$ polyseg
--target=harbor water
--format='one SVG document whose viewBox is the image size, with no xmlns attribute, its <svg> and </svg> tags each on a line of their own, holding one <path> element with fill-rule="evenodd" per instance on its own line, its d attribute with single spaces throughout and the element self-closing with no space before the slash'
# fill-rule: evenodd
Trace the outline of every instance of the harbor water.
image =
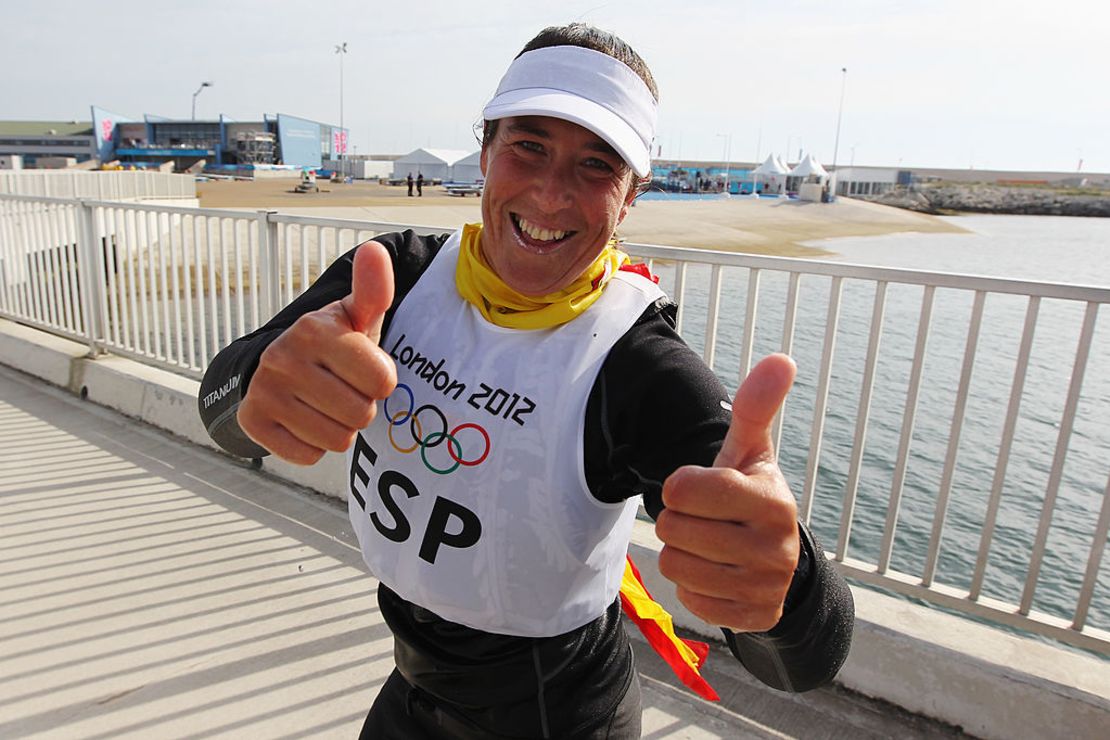
<svg viewBox="0 0 1110 740">
<path fill-rule="evenodd" d="M 1004 216 L 963 216 L 950 219 L 969 234 L 909 234 L 825 240 L 812 244 L 838 253 L 834 260 L 848 263 L 1110 287 L 1110 219 Z M 1043 300 L 984 582 L 984 594 L 1016 603 L 1023 589 L 1052 464 L 1085 307 L 1081 302 Z M 1021 296 L 991 295 L 986 302 L 935 580 L 965 590 L 970 584 L 998 455 L 1028 300 Z M 1110 316 L 1098 319 L 1033 608 L 1070 620 L 1086 567 L 1110 468 Z M 890 568 L 921 577 L 949 445 L 974 292 L 937 289 Z M 847 556 L 876 561 L 892 489 L 923 295 L 921 286 L 891 284 L 887 291 L 880 352 L 870 409 L 858 492 Z M 813 506 L 813 525 L 828 550 L 836 548 L 857 419 L 875 289 L 871 282 L 845 280 Z M 791 486 L 800 493 L 805 480 L 831 279 L 807 275 L 801 282 L 793 350 L 799 368 L 797 384 L 785 407 L 780 459 Z M 748 287 L 748 270 L 725 268 L 714 370 L 731 391 L 739 384 L 740 341 Z M 764 271 L 760 276 L 754 358 L 780 350 L 788 275 Z M 701 352 L 709 269 L 689 268 L 682 331 L 692 346 Z M 1087 623 L 1110 629 L 1110 567 L 1103 563 Z M 667 265 L 657 265 L 664 287 L 674 284 Z"/>
</svg>

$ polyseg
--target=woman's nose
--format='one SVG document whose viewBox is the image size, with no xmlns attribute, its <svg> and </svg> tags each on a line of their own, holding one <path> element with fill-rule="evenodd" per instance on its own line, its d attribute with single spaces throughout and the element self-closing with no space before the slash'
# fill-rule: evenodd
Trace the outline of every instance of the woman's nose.
<svg viewBox="0 0 1110 740">
<path fill-rule="evenodd" d="M 555 212 L 569 205 L 573 199 L 573 162 L 551 161 L 535 179 L 533 189 L 539 207 L 548 212 Z"/>
</svg>

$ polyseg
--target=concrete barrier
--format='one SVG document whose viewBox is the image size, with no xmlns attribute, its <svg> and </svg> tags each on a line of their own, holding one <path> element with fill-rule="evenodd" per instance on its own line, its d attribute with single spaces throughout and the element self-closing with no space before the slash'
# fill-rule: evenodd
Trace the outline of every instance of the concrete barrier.
<svg viewBox="0 0 1110 740">
<path fill-rule="evenodd" d="M 857 622 L 851 653 L 837 680 L 843 687 L 959 727 L 968 733 L 985 738 L 1102 738 L 1110 724 L 1110 662 L 855 586 Z M 199 382 L 112 355 L 90 357 L 86 346 L 0 318 L 0 362 L 202 446 L 215 449 L 195 411 Z M 660 544 L 649 522 L 637 522 L 630 550 L 651 593 L 673 614 L 676 625 L 709 639 L 720 641 L 720 632 L 689 614 L 675 599 L 673 586 L 659 574 L 656 564 Z M 266 458 L 263 470 L 328 495 L 340 497 L 346 486 L 343 455 L 331 454 L 309 469 Z"/>
</svg>

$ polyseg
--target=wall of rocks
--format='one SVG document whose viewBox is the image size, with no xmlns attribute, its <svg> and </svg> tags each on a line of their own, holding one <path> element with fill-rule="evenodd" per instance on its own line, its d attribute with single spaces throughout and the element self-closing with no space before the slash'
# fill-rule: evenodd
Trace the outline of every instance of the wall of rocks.
<svg viewBox="0 0 1110 740">
<path fill-rule="evenodd" d="M 1110 217 L 1110 192 L 1082 194 L 1050 188 L 1020 187 L 1008 187 L 995 185 L 942 183 L 917 185 L 912 189 L 900 188 L 877 196 L 862 196 L 865 200 L 925 213 L 940 215 L 962 212 L 1031 215 L 1049 215 Z"/>
</svg>

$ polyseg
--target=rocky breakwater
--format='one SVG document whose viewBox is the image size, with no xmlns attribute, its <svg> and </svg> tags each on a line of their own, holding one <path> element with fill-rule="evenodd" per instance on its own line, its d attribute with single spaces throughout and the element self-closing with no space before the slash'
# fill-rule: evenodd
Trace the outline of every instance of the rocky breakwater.
<svg viewBox="0 0 1110 740">
<path fill-rule="evenodd" d="M 864 200 L 934 215 L 943 215 L 964 212 L 1027 215 L 1048 215 L 1110 217 L 1110 192 L 1103 190 L 1087 192 L 1076 189 L 1063 189 L 1022 186 L 1018 187 L 978 184 L 937 183 L 916 185 L 911 188 L 899 188 L 876 196 L 863 196 Z"/>
</svg>

